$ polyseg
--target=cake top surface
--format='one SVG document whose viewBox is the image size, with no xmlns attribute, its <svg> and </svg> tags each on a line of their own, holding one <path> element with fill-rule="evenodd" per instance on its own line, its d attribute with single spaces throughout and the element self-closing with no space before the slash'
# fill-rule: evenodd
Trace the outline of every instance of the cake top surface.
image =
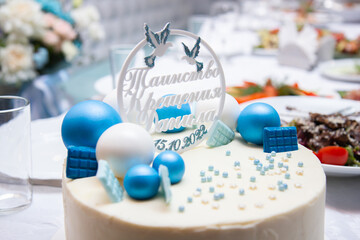
<svg viewBox="0 0 360 240">
<path fill-rule="evenodd" d="M 176 228 L 189 227 L 226 227 L 251 225 L 268 218 L 278 216 L 311 204 L 325 189 L 325 176 L 320 164 L 313 153 L 300 145 L 298 151 L 291 152 L 291 156 L 287 153 L 278 153 L 270 158 L 260 147 L 246 143 L 239 137 L 227 145 L 215 148 L 209 148 L 204 144 L 181 154 L 187 167 L 182 182 L 171 186 L 172 200 L 167 206 L 160 192 L 156 197 L 146 201 L 137 201 L 125 195 L 123 201 L 116 203 L 111 203 L 104 189 L 98 180 L 94 177 L 73 180 L 67 179 L 65 186 L 72 194 L 82 204 L 98 212 L 114 219 L 140 225 L 154 227 L 172 227 Z M 258 165 L 262 164 L 261 171 Z"/>
</svg>

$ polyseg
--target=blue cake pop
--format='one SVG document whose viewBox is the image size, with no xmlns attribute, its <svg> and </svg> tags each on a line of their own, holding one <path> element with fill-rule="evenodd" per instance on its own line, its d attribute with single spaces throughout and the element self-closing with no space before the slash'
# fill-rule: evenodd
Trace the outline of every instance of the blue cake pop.
<svg viewBox="0 0 360 240">
<path fill-rule="evenodd" d="M 176 152 L 167 150 L 168 151 L 161 152 L 154 160 L 153 164 L 153 168 L 157 171 L 159 171 L 159 166 L 162 165 L 166 166 L 168 168 L 170 181 L 172 185 L 173 184 L 180 182 L 184 174 L 185 170 L 185 165 L 182 157 Z"/>
</svg>

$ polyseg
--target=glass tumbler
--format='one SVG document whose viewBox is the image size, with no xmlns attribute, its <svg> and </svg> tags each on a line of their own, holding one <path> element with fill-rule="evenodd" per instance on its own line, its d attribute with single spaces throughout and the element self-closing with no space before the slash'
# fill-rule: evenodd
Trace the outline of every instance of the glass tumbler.
<svg viewBox="0 0 360 240">
<path fill-rule="evenodd" d="M 32 187 L 30 182 L 31 160 L 31 129 L 30 105 L 28 100 L 24 98 L 15 96 L 0 96 L 0 214 L 12 213 L 25 208 L 30 205 L 32 198 Z"/>
<path fill-rule="evenodd" d="M 119 78 L 122 67 L 127 57 L 130 53 L 134 46 L 135 45 L 129 44 L 118 44 L 120 45 L 115 45 L 111 46 L 109 51 L 110 63 L 112 78 L 112 87 L 114 90 L 117 86 L 118 78 Z"/>
</svg>

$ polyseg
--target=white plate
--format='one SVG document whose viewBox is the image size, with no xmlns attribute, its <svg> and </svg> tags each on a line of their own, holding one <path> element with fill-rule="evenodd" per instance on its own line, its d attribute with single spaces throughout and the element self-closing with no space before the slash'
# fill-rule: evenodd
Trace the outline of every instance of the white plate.
<svg viewBox="0 0 360 240">
<path fill-rule="evenodd" d="M 255 102 L 262 102 L 267 103 L 273 106 L 278 112 L 282 120 L 289 121 L 296 117 L 304 117 L 308 116 L 308 112 L 315 112 L 323 114 L 329 114 L 341 111 L 348 113 L 353 112 L 360 111 L 360 102 L 351 100 L 341 99 L 331 99 L 319 97 L 299 96 L 281 96 L 279 97 L 275 97 L 259 99 L 240 104 L 240 107 L 243 109 L 248 105 Z M 327 176 L 347 177 L 360 176 L 360 168 L 356 167 L 351 167 L 341 166 L 322 164 L 324 170 Z M 290 111 L 285 108 L 288 106 L 291 106 L 301 111 Z"/>
<path fill-rule="evenodd" d="M 360 84 L 360 74 L 356 74 L 355 67 L 355 63 L 356 63 L 360 64 L 360 59 L 341 59 L 339 60 L 334 60 L 325 62 L 320 65 L 320 73 L 324 76 L 331 79 L 343 81 L 359 82 Z"/>
</svg>

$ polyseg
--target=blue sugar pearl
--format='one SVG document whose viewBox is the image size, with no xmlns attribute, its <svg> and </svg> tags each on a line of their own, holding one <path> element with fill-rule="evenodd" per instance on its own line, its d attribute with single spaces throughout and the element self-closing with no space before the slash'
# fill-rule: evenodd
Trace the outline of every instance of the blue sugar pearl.
<svg viewBox="0 0 360 240">
<path fill-rule="evenodd" d="M 270 158 L 269 162 L 272 163 L 274 163 L 274 158 Z"/>
<path fill-rule="evenodd" d="M 250 179 L 251 182 L 255 182 L 256 181 L 256 177 L 255 176 L 251 176 Z"/>
<path fill-rule="evenodd" d="M 207 182 L 211 182 L 212 181 L 212 177 L 211 176 L 207 176 Z"/>
<path fill-rule="evenodd" d="M 213 165 L 209 165 L 208 167 L 208 171 L 213 171 L 214 170 L 214 166 Z"/>
<path fill-rule="evenodd" d="M 215 193 L 214 196 L 214 200 L 217 201 L 221 199 L 219 198 L 221 198 L 219 193 Z"/>
<path fill-rule="evenodd" d="M 201 188 L 197 188 L 196 191 L 201 193 L 202 191 L 202 189 Z"/>
<path fill-rule="evenodd" d="M 193 202 L 193 198 L 192 197 L 188 197 L 187 200 L 188 203 L 192 203 Z"/>
<path fill-rule="evenodd" d="M 201 180 L 202 183 L 205 183 L 207 179 L 205 178 L 207 177 L 202 177 Z"/>
<path fill-rule="evenodd" d="M 240 162 L 239 161 L 235 161 L 234 163 L 234 167 L 236 167 L 240 166 Z"/>
<path fill-rule="evenodd" d="M 219 193 L 220 199 L 223 199 L 225 195 L 223 194 L 225 193 Z"/>
<path fill-rule="evenodd" d="M 239 194 L 242 195 L 246 194 L 245 193 L 245 190 L 242 188 L 239 189 Z"/>
<path fill-rule="evenodd" d="M 287 171 L 289 168 L 289 166 L 287 165 L 283 165 L 283 166 Z"/>
<path fill-rule="evenodd" d="M 227 178 L 228 176 L 228 172 L 223 172 L 222 176 L 224 177 L 222 178 Z"/>
<path fill-rule="evenodd" d="M 269 164 L 269 169 L 274 169 L 274 164 L 270 163 L 272 164 Z"/>
<path fill-rule="evenodd" d="M 283 184 L 282 180 L 280 180 L 276 183 L 279 185 Z"/>
<path fill-rule="evenodd" d="M 269 167 L 268 166 L 264 166 L 263 170 L 266 171 L 270 170 L 269 169 Z"/>
<path fill-rule="evenodd" d="M 262 163 L 258 163 L 260 164 L 256 165 L 262 167 L 264 165 Z"/>
<path fill-rule="evenodd" d="M 182 205 L 180 205 L 178 209 L 178 211 L 182 213 L 183 211 L 184 213 L 185 207 Z"/>
<path fill-rule="evenodd" d="M 254 165 L 258 165 L 260 161 L 257 159 L 254 160 Z"/>
<path fill-rule="evenodd" d="M 270 160 L 271 158 L 271 154 L 267 154 L 266 156 L 266 160 Z"/>
<path fill-rule="evenodd" d="M 263 170 L 261 170 L 260 173 L 261 175 L 265 175 L 265 171 Z"/>
<path fill-rule="evenodd" d="M 284 185 L 282 184 L 281 184 L 277 187 L 279 187 L 279 191 L 284 191 L 285 189 Z"/>
<path fill-rule="evenodd" d="M 283 183 L 284 189 L 287 190 L 288 189 L 288 185 L 285 183 Z"/>
<path fill-rule="evenodd" d="M 291 152 L 287 152 L 286 155 L 288 158 L 291 158 L 292 155 Z"/>
<path fill-rule="evenodd" d="M 290 174 L 288 173 L 286 173 L 285 176 L 286 179 L 290 179 Z"/>
<path fill-rule="evenodd" d="M 231 155 L 231 151 L 229 150 L 226 151 L 226 156 L 230 156 Z"/>
<path fill-rule="evenodd" d="M 279 162 L 278 165 L 279 168 L 282 168 L 283 167 L 283 163 L 281 162 Z"/>
<path fill-rule="evenodd" d="M 212 193 L 215 191 L 215 188 L 212 186 L 209 187 L 209 192 Z"/>
<path fill-rule="evenodd" d="M 262 167 L 258 165 L 256 168 L 257 171 L 259 171 L 263 168 Z"/>
<path fill-rule="evenodd" d="M 219 170 L 215 170 L 214 173 L 215 176 L 218 176 L 219 174 Z"/>
<path fill-rule="evenodd" d="M 201 170 L 203 171 L 200 171 L 200 176 L 203 177 L 205 176 L 205 171 Z"/>
<path fill-rule="evenodd" d="M 242 176 L 240 172 L 237 173 L 237 178 L 241 178 Z"/>
<path fill-rule="evenodd" d="M 303 162 L 298 162 L 298 167 L 303 167 Z"/>
<path fill-rule="evenodd" d="M 276 156 L 276 152 L 274 151 L 272 151 L 271 154 L 272 157 L 275 157 Z"/>
</svg>

